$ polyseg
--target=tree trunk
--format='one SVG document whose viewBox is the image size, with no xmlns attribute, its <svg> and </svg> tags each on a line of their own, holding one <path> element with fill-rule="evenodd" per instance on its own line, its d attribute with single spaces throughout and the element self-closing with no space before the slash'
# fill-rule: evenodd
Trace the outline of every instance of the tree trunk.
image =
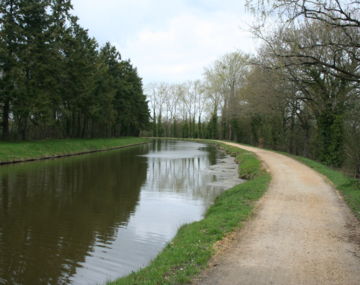
<svg viewBox="0 0 360 285">
<path fill-rule="evenodd" d="M 9 122 L 10 104 L 8 99 L 7 99 L 4 104 L 3 108 L 2 123 L 2 137 L 3 139 L 7 139 L 9 136 Z"/>
</svg>

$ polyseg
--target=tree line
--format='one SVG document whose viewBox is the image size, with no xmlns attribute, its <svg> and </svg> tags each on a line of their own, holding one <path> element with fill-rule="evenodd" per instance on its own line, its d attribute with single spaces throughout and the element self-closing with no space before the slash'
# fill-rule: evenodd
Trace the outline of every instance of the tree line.
<svg viewBox="0 0 360 285">
<path fill-rule="evenodd" d="M 80 26 L 77 17 L 71 14 L 72 5 L 70 0 L 1 0 L 0 5 L 0 102 L 1 124 L 0 132 L 2 139 L 32 139 L 74 137 L 101 137 L 131 135 L 138 135 L 148 124 L 149 114 L 146 97 L 143 93 L 142 82 L 130 60 L 123 60 L 115 47 L 108 43 L 100 47 L 96 40 L 88 35 L 88 31 Z"/>
<path fill-rule="evenodd" d="M 205 70 L 202 80 L 190 83 L 167 85 L 163 83 L 150 87 L 149 100 L 152 107 L 152 116 L 153 134 L 159 136 L 170 136 L 226 139 L 292 153 L 316 159 L 330 166 L 343 168 L 356 177 L 360 178 L 360 23 L 359 1 L 314 0 L 275 0 L 271 2 L 261 1 L 248 3 L 264 22 L 254 28 L 254 33 L 264 41 L 255 57 L 235 51 L 220 58 Z M 270 32 L 263 32 L 267 29 L 265 15 L 270 22 L 279 19 L 280 24 Z"/>
</svg>

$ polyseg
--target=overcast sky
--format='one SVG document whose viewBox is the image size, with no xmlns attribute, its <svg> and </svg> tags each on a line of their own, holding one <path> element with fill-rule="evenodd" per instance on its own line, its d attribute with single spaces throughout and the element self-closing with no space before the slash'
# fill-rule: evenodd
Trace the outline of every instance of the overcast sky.
<svg viewBox="0 0 360 285">
<path fill-rule="evenodd" d="M 152 82 L 179 82 L 200 79 L 205 66 L 209 66 L 212 62 L 224 54 L 238 49 L 250 53 L 254 53 L 256 43 L 248 30 L 251 23 L 251 16 L 245 12 L 244 0 L 101 0 L 73 0 L 74 14 L 78 16 L 83 27 L 89 30 L 90 35 L 94 37 L 102 44 L 108 41 L 117 47 L 124 59 L 130 59 L 137 68 L 145 84 Z"/>
</svg>

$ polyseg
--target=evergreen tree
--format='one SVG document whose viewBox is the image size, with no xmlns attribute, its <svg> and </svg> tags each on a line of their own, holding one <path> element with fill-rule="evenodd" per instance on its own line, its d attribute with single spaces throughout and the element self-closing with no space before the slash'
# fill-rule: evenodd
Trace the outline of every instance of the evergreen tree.
<svg viewBox="0 0 360 285">
<path fill-rule="evenodd" d="M 0 95 L 1 133 L 3 138 L 8 138 L 11 130 L 13 138 L 84 137 L 126 135 L 138 135 L 140 131 L 148 126 L 149 112 L 146 99 L 143 93 L 142 82 L 135 69 L 129 61 L 122 61 L 118 51 L 108 43 L 99 50 L 97 41 L 90 37 L 87 31 L 79 25 L 77 17 L 71 15 L 71 0 L 2 0 L 0 8 Z"/>
<path fill-rule="evenodd" d="M 0 3 L 0 14 L 2 15 L 0 19 L 0 103 L 2 106 L 2 137 L 6 139 L 9 135 L 9 118 L 11 111 L 11 102 L 15 99 L 17 92 L 16 83 L 19 73 L 19 68 L 17 60 L 17 53 L 19 49 L 19 44 L 21 33 L 19 23 L 19 0 L 2 0 Z"/>
</svg>

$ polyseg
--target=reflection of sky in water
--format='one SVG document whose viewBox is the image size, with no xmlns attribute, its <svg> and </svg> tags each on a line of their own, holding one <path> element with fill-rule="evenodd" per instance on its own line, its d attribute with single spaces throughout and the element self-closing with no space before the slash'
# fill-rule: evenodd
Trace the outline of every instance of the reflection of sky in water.
<svg viewBox="0 0 360 285">
<path fill-rule="evenodd" d="M 160 141 L 117 151 L 112 151 L 69 158 L 5 166 L 0 168 L 0 284 L 101 284 L 127 274 L 144 266 L 172 239 L 181 225 L 201 219 L 206 209 L 220 192 L 239 182 L 234 159 L 217 152 L 214 147 L 192 142 Z"/>
<path fill-rule="evenodd" d="M 87 256 L 82 268 L 78 269 L 72 280 L 74 284 L 89 284 L 90 280 L 98 280 L 100 274 L 108 280 L 112 280 L 130 273 L 148 264 L 175 235 L 181 225 L 201 219 L 206 209 L 213 201 L 216 196 L 224 190 L 240 183 L 234 158 L 226 155 L 217 153 L 216 164 L 211 165 L 209 159 L 209 153 L 203 144 L 185 142 L 170 142 L 156 147 L 148 153 L 140 156 L 147 158 L 148 167 L 146 180 L 141 189 L 139 201 L 126 226 L 119 228 L 111 245 L 102 246 L 101 242 L 95 246 L 91 255 Z"/>
<path fill-rule="evenodd" d="M 73 279 L 73 284 L 88 284 L 92 274 L 95 281 L 99 278 L 99 274 L 105 275 L 107 280 L 114 280 L 120 276 L 125 275 L 146 265 L 174 236 L 180 226 L 188 222 L 194 221 L 195 216 L 198 218 L 202 216 L 203 208 L 200 201 L 189 201 L 189 203 L 184 203 L 184 199 L 170 193 L 160 193 L 143 191 L 141 194 L 140 201 L 133 215 L 131 216 L 127 226 L 119 229 L 114 240 L 110 246 L 102 247 L 98 243 L 91 255 L 87 257 L 83 268 L 79 268 L 76 275 Z M 156 215 L 152 214 L 156 210 Z"/>
</svg>

